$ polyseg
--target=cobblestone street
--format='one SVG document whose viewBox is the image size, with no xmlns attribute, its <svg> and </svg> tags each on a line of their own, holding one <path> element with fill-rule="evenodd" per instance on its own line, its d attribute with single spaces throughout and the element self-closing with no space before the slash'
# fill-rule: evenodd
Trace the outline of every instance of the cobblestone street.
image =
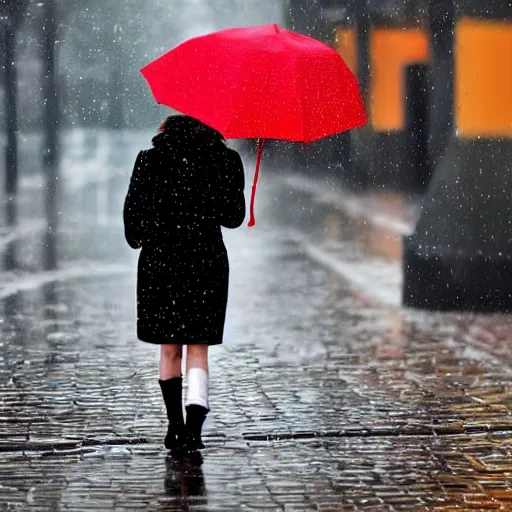
<svg viewBox="0 0 512 512">
<path fill-rule="evenodd" d="M 165 418 L 157 380 L 157 348 L 139 343 L 134 336 L 134 254 L 124 247 L 115 254 L 123 270 L 114 275 L 92 276 L 46 283 L 5 297 L 2 304 L 0 379 L 1 390 L 0 433 L 0 510 L 116 510 L 171 510 L 352 511 L 419 510 L 423 511 L 510 510 L 512 500 L 510 455 L 512 448 L 510 335 L 512 322 L 508 316 L 427 315 L 375 304 L 356 292 L 345 281 L 309 259 L 286 225 L 276 222 L 271 204 L 280 203 L 278 189 L 270 187 L 260 193 L 260 213 L 257 227 L 226 233 L 232 268 L 230 304 L 224 345 L 211 350 L 212 410 L 205 427 L 204 463 L 168 460 L 162 446 Z M 122 247 L 120 226 L 96 228 L 94 236 L 108 238 L 111 247 Z"/>
<path fill-rule="evenodd" d="M 132 511 L 136 510 L 271 511 L 369 511 L 410 510 L 438 512 L 512 509 L 512 421 L 509 414 L 512 397 L 511 316 L 443 315 L 408 311 L 399 307 L 400 225 L 364 206 L 367 221 L 348 216 L 339 208 L 310 196 L 303 185 L 295 190 L 292 181 L 265 174 L 257 197 L 257 226 L 225 233 L 231 261 L 231 290 L 224 345 L 211 349 L 211 412 L 206 422 L 204 460 L 171 461 L 162 446 L 166 418 L 158 384 L 158 348 L 139 343 L 135 336 L 135 273 L 137 253 L 125 245 L 119 214 L 127 177 L 113 173 L 115 194 L 101 189 L 79 172 L 63 199 L 59 271 L 39 271 L 42 204 L 38 185 L 30 187 L 19 198 L 23 214 L 18 230 L 0 232 L 0 251 L 3 255 L 15 240 L 20 267 L 1 273 L 0 293 L 0 511 Z M 112 217 L 99 201 L 108 196 Z M 91 162 L 91 170 L 104 163 Z"/>
</svg>

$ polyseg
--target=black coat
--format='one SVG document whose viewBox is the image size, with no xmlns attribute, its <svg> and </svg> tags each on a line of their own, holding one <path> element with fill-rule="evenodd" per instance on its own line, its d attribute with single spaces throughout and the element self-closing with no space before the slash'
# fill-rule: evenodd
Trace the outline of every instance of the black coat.
<svg viewBox="0 0 512 512">
<path fill-rule="evenodd" d="M 241 159 L 237 152 L 227 148 L 222 140 L 199 135 L 179 137 L 161 133 L 153 139 L 153 148 L 140 152 L 137 157 L 124 207 L 125 238 L 133 249 L 143 248 L 139 257 L 137 287 L 137 333 L 140 340 L 157 344 L 222 344 L 228 292 L 229 264 L 220 226 L 234 228 L 239 227 L 245 218 L 244 173 Z"/>
</svg>

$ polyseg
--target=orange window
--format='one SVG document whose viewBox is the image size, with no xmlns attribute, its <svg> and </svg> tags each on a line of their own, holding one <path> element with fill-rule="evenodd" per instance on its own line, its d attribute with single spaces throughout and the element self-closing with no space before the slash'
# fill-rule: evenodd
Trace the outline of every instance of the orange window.
<svg viewBox="0 0 512 512">
<path fill-rule="evenodd" d="M 487 137 L 512 137 L 512 22 L 464 18 L 457 24 L 455 54 L 456 63 L 455 88 L 455 110 L 456 124 L 459 136 L 466 138 Z"/>
<path fill-rule="evenodd" d="M 391 28 L 377 28 L 372 31 L 370 39 L 371 88 L 370 111 L 371 124 L 375 130 L 385 132 L 403 130 L 405 122 L 405 68 L 409 63 L 426 62 L 430 60 L 429 35 L 426 30 L 421 29 Z"/>
</svg>

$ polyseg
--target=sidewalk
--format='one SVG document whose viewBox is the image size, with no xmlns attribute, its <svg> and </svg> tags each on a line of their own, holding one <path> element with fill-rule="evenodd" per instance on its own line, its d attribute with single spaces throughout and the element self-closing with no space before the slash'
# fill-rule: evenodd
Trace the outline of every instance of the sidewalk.
<svg viewBox="0 0 512 512">
<path fill-rule="evenodd" d="M 288 173 L 274 176 L 276 186 L 280 191 L 274 192 L 288 197 L 286 203 L 277 210 L 277 215 L 283 218 L 291 230 L 295 239 L 311 259 L 348 281 L 355 290 L 371 302 L 391 307 L 401 307 L 402 271 L 401 265 L 402 251 L 402 237 L 412 233 L 420 211 L 420 204 L 407 199 L 398 193 L 387 191 L 377 191 L 355 194 L 342 189 L 338 183 L 319 178 L 308 178 L 297 173 Z"/>
</svg>

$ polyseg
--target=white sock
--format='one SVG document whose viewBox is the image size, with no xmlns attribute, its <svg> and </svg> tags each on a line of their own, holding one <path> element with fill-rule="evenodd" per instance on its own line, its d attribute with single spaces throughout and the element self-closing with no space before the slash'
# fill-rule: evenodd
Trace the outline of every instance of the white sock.
<svg viewBox="0 0 512 512">
<path fill-rule="evenodd" d="M 201 368 L 190 368 L 187 375 L 188 389 L 186 404 L 186 406 L 191 405 L 198 405 L 209 409 L 208 400 L 209 387 L 208 376 L 208 372 Z"/>
</svg>

